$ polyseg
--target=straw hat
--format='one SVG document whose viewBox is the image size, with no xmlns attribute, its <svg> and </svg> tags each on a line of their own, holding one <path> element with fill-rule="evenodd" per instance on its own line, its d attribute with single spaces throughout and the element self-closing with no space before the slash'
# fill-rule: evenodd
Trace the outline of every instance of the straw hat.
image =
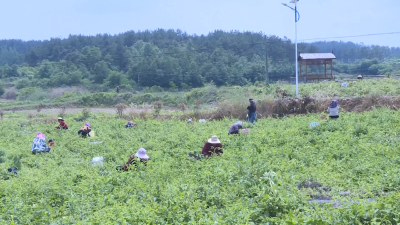
<svg viewBox="0 0 400 225">
<path fill-rule="evenodd" d="M 139 148 L 138 152 L 135 154 L 135 156 L 141 159 L 149 159 L 149 156 L 146 154 L 146 150 L 143 148 Z"/>
<path fill-rule="evenodd" d="M 208 142 L 213 144 L 217 144 L 221 143 L 217 136 L 213 135 L 208 141 Z"/>
</svg>

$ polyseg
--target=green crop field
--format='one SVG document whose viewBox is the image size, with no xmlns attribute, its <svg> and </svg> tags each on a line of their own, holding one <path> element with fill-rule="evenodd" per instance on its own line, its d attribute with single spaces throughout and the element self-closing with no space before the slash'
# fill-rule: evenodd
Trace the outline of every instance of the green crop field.
<svg viewBox="0 0 400 225">
<path fill-rule="evenodd" d="M 100 117 L 88 119 L 96 133 L 94 138 L 77 138 L 77 131 L 84 123 L 73 122 L 72 116 L 65 118 L 71 130 L 59 131 L 54 129 L 55 125 L 36 118 L 28 119 L 21 115 L 15 114 L 0 121 L 0 147 L 2 156 L 0 162 L 0 224 L 395 224 L 400 222 L 400 144 L 400 112 L 383 109 L 358 114 L 352 113 L 343 113 L 338 121 L 318 121 L 319 115 L 314 114 L 278 119 L 261 119 L 254 126 L 244 125 L 251 129 L 248 135 L 228 136 L 227 131 L 234 120 L 210 121 L 204 124 L 188 125 L 184 122 L 175 120 L 159 121 L 155 120 L 137 121 L 138 127 L 131 129 L 122 128 L 126 121 L 117 119 Z M 224 148 L 224 155 L 196 161 L 187 157 L 187 153 L 200 152 L 205 141 L 213 134 L 219 136 Z M 130 155 L 136 152 L 141 147 L 145 147 L 150 158 L 147 167 L 139 166 L 138 171 L 118 172 L 115 167 L 126 162 Z M 55 146 L 49 153 L 31 155 L 31 144 L 38 131 L 55 140 Z M 92 157 L 104 156 L 104 165 L 91 165 Z M 18 166 L 18 175 L 6 172 L 9 166 Z M 321 123 L 316 128 L 308 125 L 315 121 Z"/>
</svg>

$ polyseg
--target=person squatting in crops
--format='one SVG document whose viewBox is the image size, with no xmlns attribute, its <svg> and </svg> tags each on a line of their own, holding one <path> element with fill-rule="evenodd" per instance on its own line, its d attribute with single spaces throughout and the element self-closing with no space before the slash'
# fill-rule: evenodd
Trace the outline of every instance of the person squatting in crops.
<svg viewBox="0 0 400 225">
<path fill-rule="evenodd" d="M 228 136 L 230 134 L 239 134 L 239 130 L 242 129 L 242 124 L 244 124 L 240 121 L 238 121 L 234 123 L 230 128 L 228 132 Z"/>
<path fill-rule="evenodd" d="M 54 145 L 54 142 L 51 138 L 48 143 L 49 145 L 48 147 L 46 144 L 46 138 L 44 134 L 39 132 L 36 137 L 37 138 L 34 138 L 32 145 L 32 154 L 40 153 L 44 152 L 48 152 L 50 151 L 52 146 Z"/>
<path fill-rule="evenodd" d="M 84 126 L 81 128 L 80 129 L 78 132 L 78 134 L 82 136 L 82 137 L 86 137 L 89 136 L 90 138 L 91 126 L 90 128 L 90 123 L 86 123 L 85 126 Z"/>
<path fill-rule="evenodd" d="M 127 128 L 135 127 L 137 125 L 131 121 L 127 121 L 129 122 L 124 126 Z"/>
<path fill-rule="evenodd" d="M 146 154 L 146 150 L 143 148 L 139 148 L 139 150 L 134 154 L 130 156 L 127 163 L 121 166 L 118 166 L 116 169 L 120 171 L 138 170 L 138 165 L 141 164 L 145 166 L 147 166 L 147 162 L 149 158 L 150 157 Z"/>
<path fill-rule="evenodd" d="M 211 156 L 214 154 L 221 155 L 223 154 L 223 150 L 222 145 L 220 141 L 217 136 L 213 135 L 210 139 L 208 139 L 207 143 L 206 141 L 202 149 L 202 155 L 205 156 Z"/>
<path fill-rule="evenodd" d="M 250 123 L 254 123 L 256 119 L 256 103 L 255 105 L 254 99 L 250 98 L 249 100 L 250 104 L 247 108 L 248 112 L 248 115 L 249 119 L 248 119 Z"/>
<path fill-rule="evenodd" d="M 68 126 L 65 122 L 62 117 L 60 117 L 58 118 L 59 126 L 56 127 L 56 129 L 68 129 Z"/>
<path fill-rule="evenodd" d="M 339 104 L 338 106 L 339 102 L 337 100 L 333 100 L 330 104 L 327 111 L 330 115 L 329 117 L 332 119 L 336 119 L 339 118 Z"/>
</svg>

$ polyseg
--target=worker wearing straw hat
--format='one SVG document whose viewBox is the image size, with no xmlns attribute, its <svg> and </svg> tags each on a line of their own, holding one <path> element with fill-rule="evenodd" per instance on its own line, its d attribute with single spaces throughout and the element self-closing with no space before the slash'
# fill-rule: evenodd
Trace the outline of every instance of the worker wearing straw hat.
<svg viewBox="0 0 400 225">
<path fill-rule="evenodd" d="M 139 148 L 139 150 L 134 154 L 130 156 L 127 163 L 122 166 L 119 166 L 115 169 L 120 170 L 126 171 L 131 170 L 137 170 L 139 165 L 138 161 L 144 165 L 145 166 L 147 166 L 147 162 L 149 158 L 149 157 L 147 154 L 145 149 L 143 148 Z"/>
<path fill-rule="evenodd" d="M 213 154 L 217 154 L 219 155 L 223 153 L 222 145 L 220 141 L 217 136 L 213 135 L 210 139 L 208 139 L 207 143 L 206 141 L 202 149 L 202 154 L 205 156 L 212 156 Z"/>
<path fill-rule="evenodd" d="M 56 127 L 56 129 L 68 129 L 68 125 L 67 125 L 62 117 L 60 117 L 58 118 L 59 126 Z"/>
</svg>

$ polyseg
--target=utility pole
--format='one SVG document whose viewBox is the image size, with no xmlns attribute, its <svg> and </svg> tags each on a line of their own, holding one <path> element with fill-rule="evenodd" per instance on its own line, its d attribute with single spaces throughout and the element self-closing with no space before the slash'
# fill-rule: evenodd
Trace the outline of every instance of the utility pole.
<svg viewBox="0 0 400 225">
<path fill-rule="evenodd" d="M 266 82 L 268 85 L 269 81 L 269 74 L 268 59 L 267 44 L 267 39 L 265 34 L 264 36 L 264 41 L 265 49 L 266 67 Z"/>
</svg>

